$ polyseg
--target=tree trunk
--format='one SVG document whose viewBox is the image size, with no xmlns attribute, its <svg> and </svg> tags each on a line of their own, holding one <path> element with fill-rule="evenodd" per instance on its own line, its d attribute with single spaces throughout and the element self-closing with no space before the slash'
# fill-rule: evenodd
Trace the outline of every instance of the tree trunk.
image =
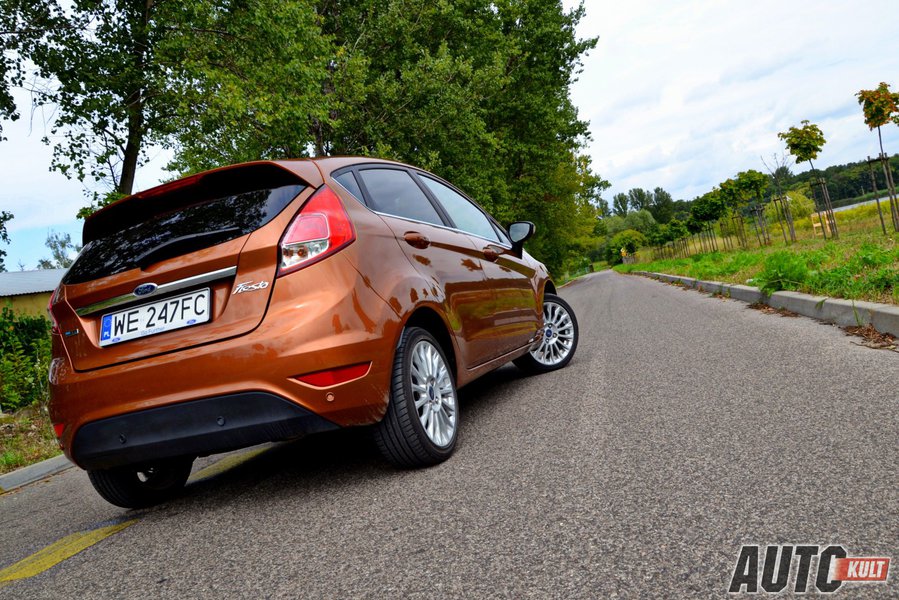
<svg viewBox="0 0 899 600">
<path fill-rule="evenodd" d="M 138 86 L 126 99 L 127 123 L 128 135 L 123 155 L 122 170 L 116 190 L 120 194 L 129 195 L 133 192 L 134 182 L 144 136 L 144 100 L 142 86 Z M 140 19 L 132 29 L 134 39 L 131 52 L 135 73 L 142 73 L 145 67 L 145 60 L 149 36 L 148 31 L 149 16 L 154 0 L 146 0 Z"/>
</svg>

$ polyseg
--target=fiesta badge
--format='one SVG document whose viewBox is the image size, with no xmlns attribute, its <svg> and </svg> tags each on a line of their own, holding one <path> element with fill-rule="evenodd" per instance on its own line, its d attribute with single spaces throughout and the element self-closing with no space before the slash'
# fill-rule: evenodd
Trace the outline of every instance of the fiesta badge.
<svg viewBox="0 0 899 600">
<path fill-rule="evenodd" d="M 140 297 L 146 296 L 154 293 L 158 288 L 157 284 L 153 283 L 145 283 L 136 287 L 133 291 L 133 295 Z"/>
</svg>

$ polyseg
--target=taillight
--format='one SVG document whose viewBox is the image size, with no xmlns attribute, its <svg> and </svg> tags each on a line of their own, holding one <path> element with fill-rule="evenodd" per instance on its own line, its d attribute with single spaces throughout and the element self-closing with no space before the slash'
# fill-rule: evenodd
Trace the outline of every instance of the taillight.
<svg viewBox="0 0 899 600">
<path fill-rule="evenodd" d="M 280 260 L 278 276 L 293 272 L 335 253 L 355 240 L 355 233 L 351 222 L 338 196 L 326 186 L 322 186 L 306 203 L 287 228 L 280 244 Z"/>
<path fill-rule="evenodd" d="M 51 332 L 55 334 L 59 334 L 59 325 L 52 311 L 53 307 L 57 302 L 59 298 L 60 294 L 61 286 L 58 286 L 54 291 L 50 298 L 47 308 L 48 315 L 51 322 Z"/>
</svg>

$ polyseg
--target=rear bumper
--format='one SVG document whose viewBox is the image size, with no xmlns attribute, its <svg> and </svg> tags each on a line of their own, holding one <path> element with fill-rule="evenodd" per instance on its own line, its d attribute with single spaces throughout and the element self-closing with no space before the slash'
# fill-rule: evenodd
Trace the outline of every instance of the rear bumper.
<svg viewBox="0 0 899 600">
<path fill-rule="evenodd" d="M 247 392 L 197 400 L 120 415 L 88 423 L 77 430 L 72 443 L 71 453 L 75 463 L 86 469 L 100 469 L 189 455 L 202 455 L 231 450 L 270 441 L 283 440 L 337 428 L 334 423 L 276 395 L 262 392 Z"/>
<path fill-rule="evenodd" d="M 387 405 L 393 350 L 401 325 L 392 308 L 372 291 L 339 254 L 333 258 L 277 280 L 265 318 L 258 328 L 246 334 L 88 371 L 75 371 L 58 334 L 54 336 L 50 374 L 50 416 L 55 426 L 63 430 L 59 442 L 69 459 L 82 466 L 105 462 L 107 452 L 122 464 L 129 459 L 139 462 L 152 458 L 131 443 L 133 438 L 125 431 L 126 449 L 120 448 L 119 429 L 107 435 L 102 423 L 135 423 L 130 415 L 153 415 L 156 410 L 212 399 L 265 395 L 288 403 L 299 412 L 280 413 L 289 423 L 291 414 L 313 414 L 334 425 L 346 427 L 375 423 L 382 417 Z M 173 442 L 178 453 L 216 452 L 223 446 L 238 447 L 295 435 L 280 434 L 269 425 L 265 436 L 260 436 L 255 426 L 272 420 L 268 402 L 238 402 L 237 421 L 225 415 L 227 425 L 247 422 L 253 435 L 229 434 L 208 447 L 195 440 Z M 321 387 L 301 381 L 301 375 L 368 363 L 369 371 L 359 378 Z M 161 429 L 146 451 L 157 452 L 153 445 L 181 431 Z M 209 430 L 218 432 L 217 414 L 206 415 L 213 423 Z M 185 409 L 190 419 L 202 421 L 191 409 Z M 191 329 L 199 337 L 203 326 Z M 88 442 L 96 435 L 101 442 Z M 162 344 L 166 334 L 157 338 Z"/>
</svg>

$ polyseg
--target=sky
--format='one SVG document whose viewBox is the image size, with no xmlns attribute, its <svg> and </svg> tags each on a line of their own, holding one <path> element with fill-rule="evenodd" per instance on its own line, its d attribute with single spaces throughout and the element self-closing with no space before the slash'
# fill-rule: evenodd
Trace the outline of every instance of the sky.
<svg viewBox="0 0 899 600">
<path fill-rule="evenodd" d="M 761 158 L 785 151 L 778 134 L 806 119 L 819 125 L 827 141 L 815 167 L 856 161 L 879 153 L 876 132 L 869 132 L 854 94 L 860 89 L 874 89 L 883 80 L 899 92 L 899 37 L 894 29 L 899 15 L 897 0 L 820 1 L 758 0 L 751 2 L 682 0 L 625 2 L 586 0 L 587 14 L 578 30 L 581 37 L 600 37 L 597 46 L 587 57 L 571 95 L 582 119 L 589 121 L 592 139 L 587 148 L 595 170 L 613 185 L 604 195 L 606 199 L 635 187 L 648 188 L 663 187 L 677 199 L 690 200 L 737 173 L 750 169 L 765 171 Z M 899 153 L 899 127 L 891 125 L 883 130 L 885 151 Z M 806 164 L 793 167 L 794 172 L 807 170 Z"/>
<path fill-rule="evenodd" d="M 859 160 L 878 153 L 876 132 L 869 132 L 854 94 L 885 81 L 899 92 L 899 36 L 895 33 L 899 4 L 896 0 L 752 1 L 646 0 L 629 2 L 586 0 L 587 13 L 577 30 L 580 37 L 600 37 L 597 46 L 583 61 L 583 70 L 571 91 L 581 118 L 590 123 L 591 139 L 584 151 L 592 157 L 593 169 L 613 185 L 603 195 L 606 199 L 634 187 L 663 187 L 677 199 L 692 199 L 742 170 L 765 170 L 761 158 L 785 151 L 776 134 L 807 119 L 819 125 L 828 141 L 815 165 L 819 167 Z M 49 231 L 66 232 L 80 242 L 81 224 L 73 215 L 87 203 L 82 184 L 48 171 L 52 151 L 40 141 L 46 133 L 44 113 L 28 118 L 29 97 L 19 94 L 19 104 L 25 114 L 17 123 L 3 122 L 7 142 L 0 142 L 0 208 L 16 215 L 7 225 L 11 240 L 6 261 L 7 269 L 34 268 L 40 258 L 50 256 L 43 244 Z M 151 187 L 165 177 L 166 154 L 154 150 L 154 159 L 139 172 L 135 190 Z M 899 153 L 899 127 L 891 125 L 883 130 L 886 152 Z M 808 167 L 796 165 L 796 173 Z"/>
</svg>

